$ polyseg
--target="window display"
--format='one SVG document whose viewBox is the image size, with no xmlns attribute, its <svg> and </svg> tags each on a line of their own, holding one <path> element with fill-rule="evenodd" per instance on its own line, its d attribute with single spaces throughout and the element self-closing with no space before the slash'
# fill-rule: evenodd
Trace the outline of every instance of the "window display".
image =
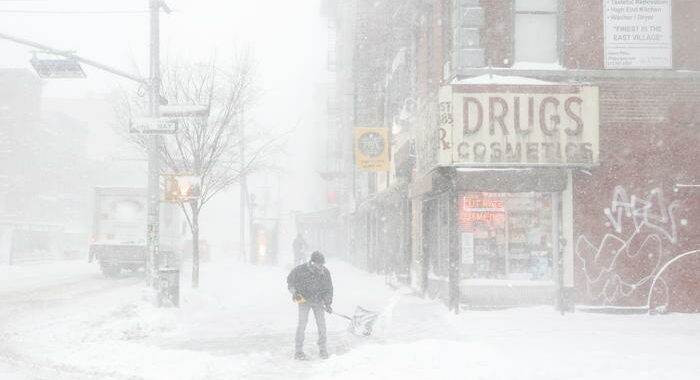
<svg viewBox="0 0 700 380">
<path fill-rule="evenodd" d="M 502 193 L 468 192 L 460 195 L 460 218 L 463 277 L 468 278 L 527 280 L 551 280 L 552 270 L 552 243 L 551 234 L 552 226 L 551 195 L 547 193 Z"/>
</svg>

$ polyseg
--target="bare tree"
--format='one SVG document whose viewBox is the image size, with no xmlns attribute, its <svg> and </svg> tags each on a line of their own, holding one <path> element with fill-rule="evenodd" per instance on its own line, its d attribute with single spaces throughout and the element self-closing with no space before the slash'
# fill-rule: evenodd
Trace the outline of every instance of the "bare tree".
<svg viewBox="0 0 700 380">
<path fill-rule="evenodd" d="M 245 107 L 250 104 L 255 93 L 252 62 L 249 55 L 243 55 L 228 67 L 222 67 L 214 61 L 204 65 L 178 63 L 164 66 L 162 78 L 162 97 L 170 104 L 206 105 L 210 109 L 207 117 L 179 117 L 177 132 L 162 139 L 160 153 L 162 174 L 185 174 L 201 177 L 201 196 L 197 199 L 179 202 L 192 236 L 192 287 L 199 287 L 199 247 L 200 217 L 203 207 L 218 193 L 236 183 L 244 176 L 264 168 L 272 155 L 279 151 L 281 139 L 269 136 L 245 137 L 241 133 Z M 129 114 L 133 116 L 135 110 L 144 110 L 143 103 L 131 100 L 128 106 Z M 147 139 L 137 136 L 130 139 L 145 149 Z M 245 144 L 246 152 L 245 162 L 241 162 L 240 144 Z"/>
</svg>

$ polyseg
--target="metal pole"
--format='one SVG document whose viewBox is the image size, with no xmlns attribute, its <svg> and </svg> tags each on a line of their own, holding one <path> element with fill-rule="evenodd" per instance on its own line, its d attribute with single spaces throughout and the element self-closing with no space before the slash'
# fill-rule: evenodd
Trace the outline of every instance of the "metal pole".
<svg viewBox="0 0 700 380">
<path fill-rule="evenodd" d="M 76 55 L 73 52 L 56 49 L 52 47 L 3 33 L 0 33 L 0 39 L 12 41 L 19 44 L 36 48 L 49 54 L 61 56 L 81 62 L 85 64 L 111 73 L 121 77 L 129 79 L 142 84 L 148 84 L 148 81 L 144 78 L 120 70 L 92 60 Z"/>
<path fill-rule="evenodd" d="M 555 306 L 563 315 L 565 308 L 562 301 L 563 285 L 563 279 L 562 254 L 560 242 L 561 232 L 561 192 L 553 192 L 552 195 L 551 207 L 552 211 L 552 240 L 553 260 L 554 272 L 556 280 L 556 295 Z"/>
<path fill-rule="evenodd" d="M 507 279 L 510 272 L 510 237 L 509 233 L 510 233 L 509 223 L 510 223 L 508 211 L 504 209 L 505 219 L 505 250 L 504 254 L 505 264 L 505 275 Z"/>
<path fill-rule="evenodd" d="M 449 252 L 448 257 L 449 294 L 448 309 L 456 314 L 460 314 L 461 292 L 460 286 L 461 276 L 461 234 L 459 218 L 459 205 L 458 192 L 456 186 L 456 172 L 452 171 L 450 179 L 450 186 L 448 204 L 449 204 L 448 247 Z"/>
<path fill-rule="evenodd" d="M 159 178 L 160 174 L 159 147 L 159 135 L 150 135 L 148 143 L 148 199 L 147 252 L 147 280 L 151 286 L 156 286 L 155 275 L 159 265 L 159 218 L 160 209 L 159 198 Z M 149 98 L 149 115 L 154 118 L 159 116 L 158 108 L 160 96 L 160 74 L 159 51 L 159 13 L 161 4 L 161 0 L 149 0 L 150 6 L 150 57 Z"/>
<path fill-rule="evenodd" d="M 239 228 L 240 246 L 240 251 L 239 253 L 243 262 L 247 261 L 245 238 L 245 216 L 247 200 L 247 185 L 245 171 L 245 146 L 244 142 L 245 136 L 244 128 L 245 122 L 245 114 L 243 110 L 241 113 L 241 119 L 239 129 L 240 140 L 239 141 L 240 166 L 241 176 L 240 199 L 240 224 Z"/>
</svg>

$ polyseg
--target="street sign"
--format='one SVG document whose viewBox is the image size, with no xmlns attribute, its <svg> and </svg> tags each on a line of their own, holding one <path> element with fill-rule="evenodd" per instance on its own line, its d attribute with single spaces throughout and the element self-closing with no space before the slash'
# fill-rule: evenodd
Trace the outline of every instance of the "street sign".
<svg viewBox="0 0 700 380">
<path fill-rule="evenodd" d="M 178 123 L 177 119 L 161 117 L 162 118 L 135 118 L 130 121 L 130 125 L 129 132 L 137 134 L 174 134 L 177 130 Z"/>
<path fill-rule="evenodd" d="M 81 78 L 85 78 L 86 76 L 80 65 L 77 61 L 70 59 L 40 59 L 34 58 L 29 60 L 40 78 L 53 79 Z"/>
<path fill-rule="evenodd" d="M 159 113 L 161 116 L 182 117 L 208 117 L 210 111 L 209 106 L 200 105 L 180 104 L 174 105 L 163 105 L 159 107 Z"/>
</svg>

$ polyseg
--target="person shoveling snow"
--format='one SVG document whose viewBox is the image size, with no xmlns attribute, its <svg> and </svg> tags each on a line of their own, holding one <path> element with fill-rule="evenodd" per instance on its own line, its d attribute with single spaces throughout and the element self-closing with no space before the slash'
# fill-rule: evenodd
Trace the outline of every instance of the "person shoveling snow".
<svg viewBox="0 0 700 380">
<path fill-rule="evenodd" d="M 292 295 L 292 300 L 298 304 L 298 322 L 295 339 L 295 353 L 294 358 L 298 360 L 307 360 L 308 358 L 303 349 L 303 345 L 305 337 L 305 331 L 308 320 L 309 311 L 313 310 L 318 332 L 319 356 L 324 359 L 328 358 L 325 316 L 323 311 L 342 317 L 351 321 L 349 331 L 355 335 L 366 336 L 371 335 L 374 324 L 379 317 L 378 313 L 370 311 L 358 306 L 352 317 L 334 312 L 331 306 L 333 298 L 333 287 L 330 272 L 325 266 L 325 258 L 320 252 L 316 251 L 312 253 L 310 261 L 294 268 L 287 277 L 288 288 Z"/>
<path fill-rule="evenodd" d="M 328 358 L 325 317 L 324 312 L 332 313 L 333 287 L 330 272 L 325 266 L 325 257 L 319 252 L 315 250 L 312 254 L 309 262 L 296 266 L 289 274 L 287 278 L 288 289 L 292 295 L 293 301 L 298 304 L 298 322 L 295 339 L 295 351 L 294 358 L 298 360 L 304 360 L 308 359 L 303 350 L 305 331 L 308 320 L 309 311 L 313 310 L 318 332 L 319 356 L 324 359 Z"/>
</svg>

